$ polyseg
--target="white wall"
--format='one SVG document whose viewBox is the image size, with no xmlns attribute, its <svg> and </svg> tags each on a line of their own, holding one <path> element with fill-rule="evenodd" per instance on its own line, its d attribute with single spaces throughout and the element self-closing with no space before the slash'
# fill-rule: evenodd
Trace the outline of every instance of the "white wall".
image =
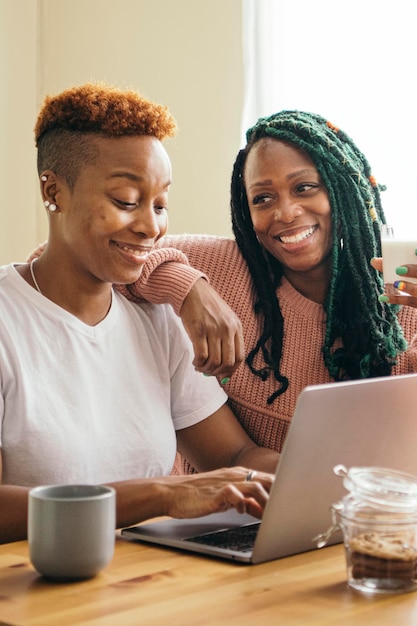
<svg viewBox="0 0 417 626">
<path fill-rule="evenodd" d="M 0 79 L 3 86 L 0 113 L 6 132 L 6 140 L 0 143 L 3 204 L 0 209 L 0 263 L 24 259 L 37 243 L 46 237 L 46 218 L 40 205 L 33 144 L 33 128 L 37 112 L 45 94 L 57 93 L 65 88 L 88 81 L 102 80 L 122 87 L 138 89 L 144 96 L 168 106 L 178 122 L 179 130 L 177 137 L 165 142 L 173 164 L 173 184 L 170 194 L 170 232 L 197 232 L 231 234 L 229 211 L 229 189 L 231 170 L 239 145 L 243 82 L 241 39 L 241 0 L 64 0 L 0 0 L 0 44 L 4 49 L 0 59 Z"/>
<path fill-rule="evenodd" d="M 409 0 L 386 2 L 379 0 L 352 0 L 336 4 L 334 0 L 298 0 L 294 2 L 282 0 L 243 0 L 244 14 L 249 16 L 248 32 L 253 34 L 244 40 L 250 44 L 244 50 L 252 63 L 247 63 L 252 73 L 248 84 L 251 88 L 243 122 L 244 129 L 259 116 L 269 115 L 282 109 L 297 109 L 319 113 L 352 137 L 359 149 L 367 156 L 376 180 L 388 188 L 381 196 L 386 218 L 394 225 L 408 228 L 410 232 L 417 233 L 417 212 L 411 186 L 415 175 L 415 147 L 417 143 L 417 127 L 414 117 L 417 106 L 417 93 L 414 76 L 417 53 L 417 41 L 415 31 L 415 4 Z M 281 25 L 277 37 L 277 24 Z"/>
</svg>

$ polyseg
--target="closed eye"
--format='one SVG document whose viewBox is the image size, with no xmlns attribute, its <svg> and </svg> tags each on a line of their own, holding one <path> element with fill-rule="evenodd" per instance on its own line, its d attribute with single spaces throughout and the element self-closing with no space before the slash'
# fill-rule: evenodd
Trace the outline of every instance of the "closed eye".
<svg viewBox="0 0 417 626">
<path fill-rule="evenodd" d="M 114 202 L 121 208 L 127 211 L 136 209 L 139 205 L 135 202 L 126 202 L 121 200 L 115 199 L 114 198 Z M 168 209 L 167 208 L 167 207 L 163 205 L 159 205 L 154 207 L 154 210 L 157 215 L 161 214 Z"/>
<path fill-rule="evenodd" d="M 130 210 L 136 208 L 137 204 L 132 202 L 125 202 L 121 200 L 117 199 L 114 199 L 114 201 L 117 205 L 123 209 L 128 210 Z"/>
</svg>

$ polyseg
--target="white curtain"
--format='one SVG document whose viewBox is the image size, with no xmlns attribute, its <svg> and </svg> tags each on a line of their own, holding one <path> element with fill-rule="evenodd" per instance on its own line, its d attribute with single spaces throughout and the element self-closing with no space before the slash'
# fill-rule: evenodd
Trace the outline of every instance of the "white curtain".
<svg viewBox="0 0 417 626">
<path fill-rule="evenodd" d="M 256 122 L 256 118 L 285 109 L 300 109 L 321 114 L 348 133 L 367 157 L 377 180 L 388 187 L 382 198 L 387 219 L 394 224 L 407 224 L 417 237 L 417 201 L 414 184 L 417 179 L 417 106 L 416 83 L 417 40 L 412 0 L 349 0 L 343 3 L 335 0 L 243 0 L 243 40 L 245 71 L 245 95 L 242 116 L 242 143 L 245 130 Z"/>
</svg>

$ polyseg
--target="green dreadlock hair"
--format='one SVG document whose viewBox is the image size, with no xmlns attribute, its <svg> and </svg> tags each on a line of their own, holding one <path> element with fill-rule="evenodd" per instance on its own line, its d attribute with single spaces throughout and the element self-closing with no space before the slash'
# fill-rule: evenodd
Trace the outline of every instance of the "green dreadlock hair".
<svg viewBox="0 0 417 626">
<path fill-rule="evenodd" d="M 247 131 L 247 146 L 239 152 L 234 165 L 231 184 L 231 202 L 232 224 L 236 241 L 249 268 L 257 295 L 255 313 L 263 315 L 263 328 L 261 336 L 246 358 L 246 363 L 254 374 L 265 380 L 273 373 L 280 386 L 268 399 L 269 405 L 288 388 L 289 381 L 280 371 L 284 330 L 284 322 L 276 292 L 282 276 L 282 265 L 259 244 L 252 224 L 244 182 L 244 169 L 247 156 L 253 145 L 261 139 L 270 138 L 290 143 L 304 150 L 312 159 L 327 190 L 331 207 L 333 239 L 331 278 L 324 306 L 327 318 L 324 344 L 322 348 L 325 365 L 334 381 L 389 375 L 399 353 L 407 347 L 397 316 L 399 306 L 380 303 L 378 297 L 383 290 L 383 279 L 370 265 L 370 258 L 380 255 L 380 223 L 386 223 L 379 192 L 385 189 L 374 180 L 368 161 L 346 134 L 319 115 L 298 111 L 283 111 L 261 119 Z M 254 359 L 260 351 L 266 366 L 259 369 L 254 368 Z M 337 338 L 343 340 L 340 348 L 333 347 Z"/>
</svg>

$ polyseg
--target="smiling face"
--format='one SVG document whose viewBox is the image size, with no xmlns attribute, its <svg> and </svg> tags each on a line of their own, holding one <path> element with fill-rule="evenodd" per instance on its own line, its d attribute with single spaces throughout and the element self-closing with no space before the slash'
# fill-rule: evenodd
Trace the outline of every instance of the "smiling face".
<svg viewBox="0 0 417 626">
<path fill-rule="evenodd" d="M 332 234 L 331 209 L 326 189 L 322 183 L 314 163 L 306 153 L 289 143 L 267 138 L 259 141 L 251 148 L 246 160 L 244 172 L 244 180 L 253 227 L 261 245 L 282 264 L 284 275 L 294 284 L 301 279 L 328 280 L 330 268 L 329 258 L 332 246 Z"/>
<path fill-rule="evenodd" d="M 134 136 L 107 138 L 92 136 L 91 140 L 98 149 L 98 155 L 94 162 L 83 166 L 72 191 L 60 177 L 49 176 L 54 194 L 54 199 L 59 209 L 50 219 L 50 243 L 60 253 L 60 258 L 65 260 L 85 279 L 96 282 L 129 284 L 137 280 L 148 255 L 157 240 L 165 234 L 167 227 L 167 213 L 168 191 L 171 181 L 171 165 L 167 154 L 160 141 L 153 136 Z"/>
</svg>

